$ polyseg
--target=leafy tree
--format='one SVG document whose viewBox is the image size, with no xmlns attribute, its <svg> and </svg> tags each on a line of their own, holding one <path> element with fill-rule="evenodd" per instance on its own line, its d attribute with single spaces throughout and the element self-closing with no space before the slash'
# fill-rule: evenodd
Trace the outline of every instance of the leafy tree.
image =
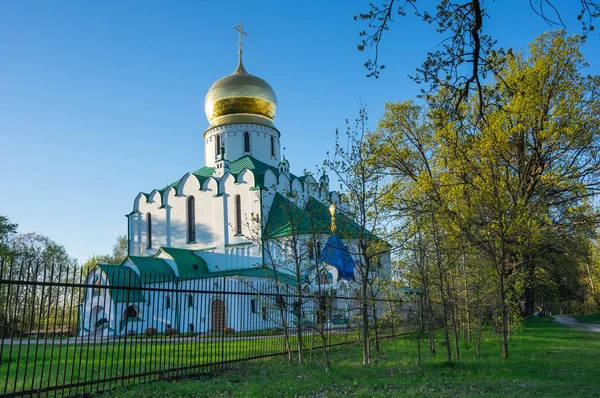
<svg viewBox="0 0 600 398">
<path fill-rule="evenodd" d="M 7 216 L 0 216 L 0 257 L 4 256 L 8 254 L 8 241 L 12 235 L 16 233 L 18 225 L 14 223 L 11 223 Z"/>
<path fill-rule="evenodd" d="M 74 327 L 78 291 L 66 286 L 47 286 L 43 284 L 24 283 L 16 288 L 3 287 L 0 291 L 0 301 L 5 308 L 0 309 L 0 328 L 7 333 L 15 333 L 40 329 L 44 330 L 57 329 L 62 330 Z M 75 259 L 71 258 L 64 247 L 44 236 L 34 233 L 18 234 L 9 240 L 9 249 L 14 255 L 9 269 L 5 266 L 2 270 L 2 278 L 26 282 L 69 282 L 75 280 L 78 267 Z"/>
<path fill-rule="evenodd" d="M 355 269 L 355 276 L 360 285 L 359 296 L 361 303 L 362 342 L 363 354 L 363 365 L 369 365 L 371 361 L 371 354 L 369 334 L 370 330 L 370 318 L 369 311 L 372 305 L 372 286 L 370 282 L 378 270 L 377 264 L 380 257 L 390 249 L 381 237 L 386 228 L 386 218 L 383 211 L 382 200 L 385 194 L 384 189 L 385 176 L 377 163 L 371 162 L 370 150 L 368 140 L 368 118 L 365 107 L 361 107 L 354 129 L 348 125 L 344 140 L 338 133 L 334 155 L 326 161 L 326 166 L 334 172 L 340 184 L 342 194 L 344 211 L 356 222 L 358 226 L 352 237 L 354 244 L 349 247 L 352 255 L 359 259 L 359 263 Z"/>
<path fill-rule="evenodd" d="M 569 274 L 557 270 L 556 266 L 574 268 L 574 261 L 564 261 L 567 249 L 551 255 L 543 250 L 553 247 L 564 237 L 578 241 L 591 234 L 598 217 L 591 198 L 598 193 L 600 181 L 599 77 L 581 74 L 586 64 L 579 50 L 584 38 L 578 36 L 568 37 L 562 30 L 541 35 L 530 47 L 528 57 L 520 53 L 504 57 L 505 68 L 497 75 L 505 84 L 498 86 L 494 80 L 489 83 L 498 107 L 488 110 L 485 122 L 481 124 L 478 98 L 474 94 L 463 103 L 462 117 L 449 124 L 444 110 L 433 107 L 426 111 L 412 103 L 388 104 L 377 132 L 371 138 L 373 157 L 382 164 L 399 185 L 385 203 L 400 219 L 408 215 L 419 218 L 424 236 L 430 236 L 435 260 L 431 269 L 438 273 L 438 278 L 429 280 L 444 307 L 443 313 L 448 315 L 457 337 L 456 316 L 469 319 L 471 300 L 459 292 L 461 287 L 479 286 L 476 297 L 487 297 L 490 285 L 477 283 L 470 258 L 477 258 L 481 266 L 490 267 L 494 274 L 493 318 L 501 335 L 504 357 L 508 357 L 508 337 L 519 316 L 519 300 L 535 291 L 556 294 L 558 289 L 577 291 L 576 272 L 566 281 L 557 281 L 556 276 Z M 542 272 L 545 276 L 543 284 L 536 288 L 535 282 Z M 437 95 L 442 97 L 447 94 L 442 90 Z M 465 309 L 457 309 L 462 301 Z"/>
<path fill-rule="evenodd" d="M 128 255 L 128 240 L 126 235 L 119 235 L 116 240 L 111 254 L 103 255 L 94 255 L 87 259 L 82 266 L 82 274 L 85 276 L 99 264 L 121 264 L 125 259 Z"/>
<path fill-rule="evenodd" d="M 372 47 L 375 55 L 365 63 L 369 77 L 378 77 L 385 65 L 380 62 L 380 44 L 385 34 L 390 28 L 396 16 L 404 17 L 411 13 L 424 22 L 433 25 L 438 33 L 444 37 L 441 48 L 428 54 L 425 61 L 412 78 L 419 83 L 427 83 L 430 87 L 424 93 L 434 94 L 443 89 L 447 95 L 437 98 L 439 106 L 458 111 L 462 102 L 468 98 L 473 89 L 476 93 L 479 116 L 484 116 L 484 109 L 493 97 L 488 96 L 490 89 L 484 82 L 489 75 L 494 76 L 499 83 L 504 83 L 499 78 L 503 69 L 502 58 L 506 53 L 491 36 L 485 33 L 486 22 L 493 17 L 484 6 L 484 0 L 465 0 L 461 1 L 441 0 L 424 5 L 414 0 L 401 1 L 387 0 L 382 2 L 371 2 L 368 11 L 357 15 L 353 19 L 367 22 L 367 29 L 360 32 L 361 42 L 358 46 L 359 51 Z M 555 1 L 544 0 L 527 3 L 533 12 L 545 20 L 549 25 L 567 27 L 560 14 L 565 11 L 565 5 Z M 600 3 L 590 0 L 580 0 L 580 11 L 576 17 L 580 22 L 584 36 L 594 30 L 593 20 L 600 15 Z"/>
</svg>

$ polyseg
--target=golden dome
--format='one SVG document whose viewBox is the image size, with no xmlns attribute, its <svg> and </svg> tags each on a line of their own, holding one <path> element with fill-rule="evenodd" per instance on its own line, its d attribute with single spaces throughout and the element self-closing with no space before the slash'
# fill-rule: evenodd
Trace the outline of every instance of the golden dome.
<svg viewBox="0 0 600 398">
<path fill-rule="evenodd" d="M 277 99 L 274 91 L 268 83 L 259 77 L 247 73 L 240 58 L 238 66 L 234 73 L 218 80 L 209 89 L 205 99 L 205 112 L 211 127 L 225 124 L 240 123 L 254 123 L 274 127 L 273 122 L 276 116 L 277 104 Z"/>
</svg>

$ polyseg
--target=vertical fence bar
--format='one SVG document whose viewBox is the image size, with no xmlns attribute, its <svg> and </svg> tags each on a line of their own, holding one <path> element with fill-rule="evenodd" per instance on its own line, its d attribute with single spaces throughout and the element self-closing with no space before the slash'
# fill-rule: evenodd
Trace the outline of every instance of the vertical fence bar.
<svg viewBox="0 0 600 398">
<path fill-rule="evenodd" d="M 304 347 L 313 355 L 320 355 L 319 351 L 336 345 L 354 342 L 360 334 L 360 308 L 365 302 L 350 290 L 331 291 L 321 296 L 305 291 L 299 293 L 290 287 L 278 286 L 271 279 L 246 279 L 237 277 L 199 278 L 176 282 L 165 275 L 140 274 L 136 282 L 133 268 L 125 270 L 109 267 L 105 271 L 95 270 L 87 277 L 65 263 L 47 264 L 0 258 L 0 274 L 3 299 L 1 312 L 7 325 L 2 325 L 0 358 L 8 362 L 4 368 L 6 379 L 2 381 L 4 394 L 31 395 L 33 390 L 46 395 L 98 392 L 120 385 L 156 380 L 164 376 L 179 377 L 235 367 L 240 361 L 263 361 L 270 357 L 280 358 L 298 350 L 298 331 L 302 334 Z M 380 321 L 380 338 L 396 337 L 398 330 L 397 325 L 398 299 L 372 296 L 366 304 L 376 310 Z M 92 281 L 96 273 L 103 278 L 97 287 Z M 297 311 L 295 302 L 303 302 Z M 390 322 L 384 314 L 390 310 Z M 169 296 L 169 308 L 165 308 Z"/>
</svg>

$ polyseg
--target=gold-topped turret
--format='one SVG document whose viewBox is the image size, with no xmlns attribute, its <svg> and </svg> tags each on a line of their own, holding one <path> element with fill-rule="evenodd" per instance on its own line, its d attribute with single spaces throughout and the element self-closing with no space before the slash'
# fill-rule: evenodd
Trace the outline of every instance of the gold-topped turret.
<svg viewBox="0 0 600 398">
<path fill-rule="evenodd" d="M 273 122 L 276 116 L 277 106 L 277 99 L 274 91 L 268 83 L 259 77 L 250 74 L 245 70 L 242 59 L 242 36 L 246 35 L 241 24 L 233 28 L 240 32 L 239 51 L 239 59 L 237 67 L 233 74 L 221 78 L 210 87 L 205 99 L 205 112 L 211 127 L 227 124 L 238 123 L 254 123 L 274 127 Z"/>
</svg>

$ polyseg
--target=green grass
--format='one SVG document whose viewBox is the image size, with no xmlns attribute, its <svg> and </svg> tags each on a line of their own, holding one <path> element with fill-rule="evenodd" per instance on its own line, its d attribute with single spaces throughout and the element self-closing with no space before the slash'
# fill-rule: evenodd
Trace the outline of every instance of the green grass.
<svg viewBox="0 0 600 398">
<path fill-rule="evenodd" d="M 277 359 L 242 365 L 237 369 L 198 378 L 173 382 L 159 382 L 121 388 L 102 397 L 204 397 L 223 396 L 246 397 L 328 397 L 355 396 L 359 397 L 412 396 L 430 397 L 447 396 L 572 397 L 600 397 L 600 335 L 559 325 L 549 317 L 528 320 L 524 329 L 510 342 L 510 359 L 502 361 L 497 338 L 487 337 L 482 344 L 482 356 L 477 356 L 474 347 L 461 345 L 461 359 L 448 365 L 443 359 L 444 353 L 438 336 L 438 354 L 435 359 L 427 358 L 420 368 L 415 365 L 416 344 L 412 338 L 405 338 L 385 342 L 381 354 L 374 354 L 374 364 L 367 368 L 360 366 L 361 351 L 358 347 L 333 348 L 331 357 L 332 365 L 330 374 L 325 374 L 321 362 L 300 366 Z"/>
<path fill-rule="evenodd" d="M 600 314 L 595 314 L 593 315 L 575 315 L 575 316 L 579 321 L 580 322 L 585 323 L 596 324 L 600 324 Z"/>
<path fill-rule="evenodd" d="M 162 372 L 162 377 L 176 377 L 191 371 L 168 371 L 174 368 L 195 366 L 248 357 L 280 353 L 285 351 L 284 338 L 279 336 L 248 337 L 222 341 L 214 336 L 199 336 L 182 338 L 178 335 L 167 338 L 157 335 L 155 339 L 140 335 L 129 338 L 127 342 L 122 340 L 90 344 L 67 344 L 60 341 L 53 345 L 36 345 L 25 339 L 22 345 L 3 345 L 0 360 L 0 394 L 31 390 L 73 383 L 112 378 L 127 375 L 158 371 Z M 347 334 L 330 334 L 329 345 L 356 339 L 355 333 Z M 76 392 L 86 392 L 111 387 L 106 384 L 101 383 L 76 390 Z M 155 379 L 158 375 L 148 375 L 142 381 Z M 141 380 L 124 380 L 124 384 L 137 383 Z M 295 336 L 290 336 L 290 344 L 296 344 Z M 212 370 L 214 366 L 199 370 Z"/>
</svg>

